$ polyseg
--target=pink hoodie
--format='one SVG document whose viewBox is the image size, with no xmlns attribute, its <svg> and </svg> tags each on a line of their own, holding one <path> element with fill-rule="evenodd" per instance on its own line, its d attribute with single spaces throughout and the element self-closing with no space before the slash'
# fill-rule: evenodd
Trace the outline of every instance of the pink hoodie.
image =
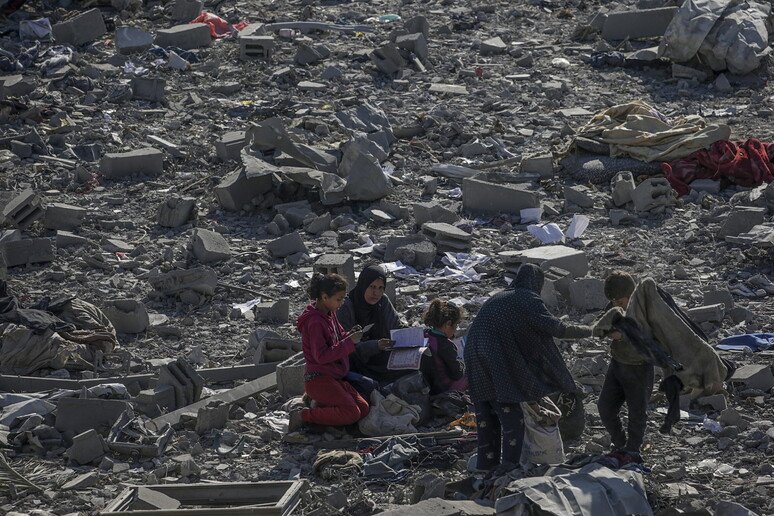
<svg viewBox="0 0 774 516">
<path fill-rule="evenodd" d="M 334 312 L 326 314 L 316 309 L 314 302 L 307 306 L 305 311 L 297 318 L 296 325 L 302 336 L 302 348 L 306 362 L 305 371 L 309 373 L 321 373 L 341 380 L 350 371 L 349 354 L 355 351 L 355 345 L 349 337 L 344 337 L 345 333 Z"/>
</svg>

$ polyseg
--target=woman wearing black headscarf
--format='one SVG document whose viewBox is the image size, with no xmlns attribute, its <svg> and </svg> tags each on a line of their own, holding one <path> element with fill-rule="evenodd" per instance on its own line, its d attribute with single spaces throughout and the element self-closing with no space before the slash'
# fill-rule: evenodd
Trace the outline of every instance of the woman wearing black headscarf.
<svg viewBox="0 0 774 516">
<path fill-rule="evenodd" d="M 588 326 L 569 325 L 550 314 L 540 296 L 544 278 L 540 268 L 532 264 L 523 264 L 510 288 L 493 296 L 484 304 L 471 325 L 464 350 L 464 357 L 469 379 L 469 391 L 473 400 L 478 430 L 478 445 L 477 468 L 488 471 L 501 463 L 519 464 L 524 436 L 524 421 L 520 402 L 535 401 L 554 392 L 574 392 L 577 388 L 552 337 L 568 339 L 592 336 L 592 328 Z"/>
<path fill-rule="evenodd" d="M 384 351 L 390 344 L 390 330 L 401 328 L 401 321 L 389 298 L 384 295 L 387 277 L 383 269 L 377 265 L 370 265 L 362 271 L 355 286 L 349 293 L 337 314 L 337 318 L 347 332 L 357 325 L 363 328 L 369 325 L 374 324 L 363 336 L 354 353 L 350 354 L 350 366 L 351 370 L 371 378 L 384 385 L 413 371 L 407 370 L 392 371 L 388 369 L 389 352 Z"/>
</svg>

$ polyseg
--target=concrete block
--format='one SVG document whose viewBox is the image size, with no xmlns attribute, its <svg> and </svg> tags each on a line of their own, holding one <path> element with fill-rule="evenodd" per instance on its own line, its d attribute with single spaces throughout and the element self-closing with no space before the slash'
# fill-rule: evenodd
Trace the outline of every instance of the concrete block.
<svg viewBox="0 0 774 516">
<path fill-rule="evenodd" d="M 273 258 L 284 258 L 296 253 L 306 253 L 307 249 L 300 234 L 297 231 L 268 242 L 266 246 Z"/>
<path fill-rule="evenodd" d="M 27 143 L 16 140 L 13 140 L 10 142 L 11 146 L 11 152 L 21 159 L 25 159 L 31 157 L 34 152 L 32 144 Z"/>
<path fill-rule="evenodd" d="M 257 329 L 250 334 L 248 341 L 248 355 L 252 355 L 252 363 L 256 364 L 276 362 L 281 362 L 293 356 L 302 350 L 302 343 L 299 341 L 283 339 L 277 334 L 269 330 Z"/>
<path fill-rule="evenodd" d="M 466 232 L 450 224 L 429 222 L 422 225 L 422 233 L 426 236 L 436 245 L 438 252 L 453 252 L 466 251 L 470 249 L 472 244 L 472 234 Z"/>
<path fill-rule="evenodd" d="M 507 44 L 498 36 L 493 38 L 488 39 L 482 42 L 479 48 L 480 52 L 485 55 L 490 54 L 500 54 L 505 52 L 507 48 Z"/>
<path fill-rule="evenodd" d="M 214 429 L 221 429 L 225 427 L 228 420 L 230 404 L 218 400 L 198 409 L 195 430 L 198 434 L 202 434 Z"/>
<path fill-rule="evenodd" d="M 730 379 L 730 382 L 734 383 L 743 384 L 746 388 L 753 389 L 759 389 L 765 392 L 774 387 L 774 377 L 770 365 L 757 364 L 753 365 L 745 365 L 738 368 Z"/>
<path fill-rule="evenodd" d="M 79 46 L 97 39 L 106 33 L 107 29 L 102 16 L 100 10 L 95 8 L 85 12 L 67 21 L 53 25 L 52 29 L 56 42 L 60 44 L 70 44 L 74 46 Z"/>
<path fill-rule="evenodd" d="M 179 359 L 175 362 L 170 362 L 159 368 L 159 373 L 157 381 L 157 386 L 166 385 L 170 385 L 174 390 L 176 408 L 180 408 L 194 403 L 200 399 L 204 383 L 203 379 L 184 359 Z"/>
<path fill-rule="evenodd" d="M 116 29 L 115 41 L 116 47 L 120 54 L 127 55 L 134 53 L 143 52 L 152 46 L 154 38 L 152 34 L 132 26 L 123 26 Z"/>
<path fill-rule="evenodd" d="M 30 263 L 43 263 L 53 261 L 55 257 L 51 238 L 30 238 L 13 241 L 5 241 L 0 243 L 0 264 L 3 267 L 11 267 L 29 264 Z"/>
<path fill-rule="evenodd" d="M 332 273 L 339 274 L 347 280 L 350 288 L 353 288 L 355 284 L 354 261 L 352 256 L 348 254 L 323 254 L 315 262 L 312 270 L 316 273 L 327 274 Z"/>
<path fill-rule="evenodd" d="M 675 205 L 677 197 L 675 191 L 665 178 L 648 178 L 635 188 L 631 195 L 636 211 L 641 212 L 652 212 L 657 213 L 663 211 L 666 207 Z"/>
<path fill-rule="evenodd" d="M 589 271 L 588 259 L 585 253 L 581 250 L 561 245 L 550 245 L 519 251 L 508 251 L 500 252 L 499 255 L 503 260 L 507 268 L 516 267 L 524 263 L 533 263 L 539 265 L 544 271 L 551 267 L 557 267 L 569 271 L 573 278 L 580 278 L 585 276 Z"/>
<path fill-rule="evenodd" d="M 303 351 L 284 361 L 277 365 L 276 369 L 277 387 L 280 394 L 283 399 L 304 394 L 304 383 L 305 361 Z"/>
<path fill-rule="evenodd" d="M 536 208 L 540 206 L 538 198 L 535 192 L 528 190 L 526 186 L 521 184 L 501 183 L 490 182 L 472 177 L 463 178 L 463 208 L 469 211 L 496 215 L 502 213 L 514 214 L 519 215 L 522 209 L 531 208 Z"/>
<path fill-rule="evenodd" d="M 663 8 L 608 13 L 602 29 L 602 38 L 608 40 L 616 40 L 646 38 L 658 37 L 663 36 L 669 24 L 677 11 L 678 7 L 661 7 Z"/>
<path fill-rule="evenodd" d="M 714 410 L 719 411 L 725 410 L 728 406 L 726 396 L 722 394 L 717 394 L 698 398 L 697 401 L 700 405 L 706 405 L 711 406 Z"/>
<path fill-rule="evenodd" d="M 79 465 L 84 465 L 89 464 L 99 459 L 104 455 L 105 449 L 105 443 L 101 436 L 93 429 L 89 429 L 73 437 L 73 444 L 67 451 L 68 458 Z"/>
<path fill-rule="evenodd" d="M 621 210 L 611 209 L 608 214 L 610 219 L 613 226 L 618 226 L 626 223 L 630 223 L 639 220 L 637 216 L 631 212 L 625 210 Z"/>
<path fill-rule="evenodd" d="M 203 7 L 203 0 L 176 0 L 172 10 L 171 17 L 174 21 L 187 23 L 197 18 L 201 14 Z"/>
<path fill-rule="evenodd" d="M 158 417 L 162 412 L 166 412 L 176 409 L 176 403 L 174 388 L 170 385 L 159 385 L 153 388 L 140 391 L 136 399 L 136 403 L 138 410 L 150 417 Z"/>
<path fill-rule="evenodd" d="M 163 227 L 176 228 L 185 224 L 193 217 L 196 204 L 196 199 L 189 197 L 179 197 L 175 196 L 168 199 L 159 206 L 157 218 L 159 225 Z"/>
<path fill-rule="evenodd" d="M 76 206 L 69 205 L 61 203 L 53 203 L 46 208 L 43 224 L 47 229 L 73 229 L 79 227 L 82 223 L 89 210 Z"/>
<path fill-rule="evenodd" d="M 256 322 L 277 322 L 286 323 L 289 319 L 289 299 L 285 298 L 272 302 L 259 303 L 253 307 Z"/>
<path fill-rule="evenodd" d="M 41 205 L 40 197 L 30 189 L 23 191 L 11 199 L 3 209 L 3 215 L 13 226 L 23 230 L 25 229 L 44 216 L 44 211 Z"/>
<path fill-rule="evenodd" d="M 604 281 L 594 278 L 582 278 L 572 282 L 569 286 L 569 301 L 571 305 L 580 310 L 600 310 L 605 308 L 609 302 L 604 293 Z"/>
<path fill-rule="evenodd" d="M 108 430 L 118 419 L 122 413 L 131 406 L 127 401 L 121 400 L 90 398 L 85 399 L 77 398 L 61 398 L 57 403 L 55 428 L 61 432 L 66 433 L 79 434 L 89 429 L 95 429 L 101 433 Z"/>
<path fill-rule="evenodd" d="M 397 47 L 410 52 L 417 56 L 419 59 L 424 60 L 428 57 L 428 46 L 426 38 L 422 33 L 415 33 L 411 34 L 398 36 L 395 41 Z"/>
<path fill-rule="evenodd" d="M 763 223 L 766 215 L 767 208 L 747 206 L 735 207 L 728 215 L 727 215 L 718 232 L 717 237 L 723 239 L 728 236 L 736 236 L 740 234 L 749 232 L 755 226 Z"/>
<path fill-rule="evenodd" d="M 159 30 L 156 35 L 155 44 L 161 47 L 177 47 L 186 50 L 207 46 L 211 43 L 211 37 L 209 25 L 202 23 L 188 24 L 178 25 L 168 29 Z"/>
<path fill-rule="evenodd" d="M 316 235 L 322 233 L 331 229 L 331 224 L 332 218 L 330 213 L 328 211 L 322 215 L 309 220 L 309 222 L 304 224 L 304 228 L 308 233 Z"/>
<path fill-rule="evenodd" d="M 613 204 L 616 206 L 622 206 L 631 201 L 632 199 L 632 193 L 636 186 L 632 173 L 628 171 L 621 171 L 611 181 L 612 196 Z"/>
<path fill-rule="evenodd" d="M 127 508 L 130 511 L 139 511 L 174 510 L 179 508 L 182 503 L 178 500 L 173 498 L 159 491 L 144 487 L 140 486 L 136 488 L 135 494 Z"/>
<path fill-rule="evenodd" d="M 193 253 L 201 263 L 211 263 L 229 259 L 231 256 L 230 246 L 226 239 L 219 233 L 204 229 L 196 229 L 193 231 L 192 242 Z"/>
<path fill-rule="evenodd" d="M 171 295 L 180 293 L 186 291 L 191 291 L 206 295 L 212 295 L 217 284 L 217 274 L 211 269 L 202 267 L 182 270 L 175 270 L 165 273 L 151 272 L 148 279 L 154 289 L 166 295 Z"/>
<path fill-rule="evenodd" d="M 146 100 L 154 102 L 161 102 L 164 98 L 165 92 L 166 80 L 158 78 L 132 77 L 131 84 L 133 95 L 133 99 Z"/>
<path fill-rule="evenodd" d="M 93 470 L 92 472 L 84 473 L 63 484 L 61 488 L 63 491 L 75 489 L 83 489 L 97 485 L 99 481 L 99 474 Z"/>
<path fill-rule="evenodd" d="M 35 89 L 37 84 L 34 78 L 21 75 L 9 75 L 7 76 L 0 77 L 0 100 L 7 99 L 14 97 L 20 97 L 32 93 Z"/>
<path fill-rule="evenodd" d="M 404 67 L 406 63 L 397 48 L 394 44 L 389 43 L 371 51 L 370 58 L 373 64 L 383 73 L 390 75 L 398 71 Z"/>
<path fill-rule="evenodd" d="M 564 192 L 565 200 L 582 208 L 593 208 L 594 204 L 594 199 L 590 194 L 591 190 L 584 186 L 564 186 Z"/>
<path fill-rule="evenodd" d="M 426 235 L 418 234 L 399 237 L 392 237 L 387 243 L 385 252 L 384 261 L 391 262 L 399 260 L 406 265 L 423 269 L 431 266 L 435 259 L 437 251 L 436 246 L 430 241 Z"/>
<path fill-rule="evenodd" d="M 717 289 L 710 288 L 704 289 L 703 296 L 703 301 L 704 305 L 712 305 L 720 303 L 723 304 L 726 311 L 731 310 L 734 306 L 735 303 L 733 297 L 728 288 Z"/>
<path fill-rule="evenodd" d="M 106 178 L 115 179 L 136 175 L 160 175 L 163 171 L 163 152 L 151 147 L 131 151 L 122 153 L 107 153 L 100 161 L 100 171 Z"/>
<path fill-rule="evenodd" d="M 720 191 L 720 181 L 716 180 L 706 179 L 698 179 L 693 181 L 689 184 L 692 189 L 698 192 L 706 192 L 710 194 L 718 194 Z"/>
<path fill-rule="evenodd" d="M 274 36 L 239 36 L 240 50 L 240 60 L 263 59 L 269 59 L 273 55 L 275 44 Z"/>
<path fill-rule="evenodd" d="M 247 145 L 245 141 L 245 131 L 233 131 L 225 134 L 218 140 L 215 143 L 216 154 L 221 161 L 239 160 L 241 149 Z"/>
<path fill-rule="evenodd" d="M 559 300 L 557 294 L 561 294 L 565 298 L 569 298 L 569 286 L 573 281 L 572 274 L 567 270 L 556 267 L 550 267 L 544 270 L 544 281 L 543 288 L 541 292 L 541 298 L 550 306 L 558 306 Z M 518 272 L 518 268 L 508 269 L 506 266 L 506 270 L 515 274 Z"/>
<path fill-rule="evenodd" d="M 725 315 L 725 307 L 723 303 L 719 303 L 715 304 L 697 307 L 687 310 L 687 314 L 695 323 L 710 322 L 717 322 L 722 321 Z"/>
<path fill-rule="evenodd" d="M 143 332 L 149 327 L 149 317 L 145 305 L 140 301 L 129 299 L 114 299 L 106 302 L 102 310 L 113 325 L 118 333 L 125 333 L 130 334 Z"/>
<path fill-rule="evenodd" d="M 295 57 L 295 62 L 301 65 L 305 65 L 317 63 L 325 59 L 331 55 L 330 50 L 322 44 L 313 45 L 302 43 L 300 43 L 297 49 Z"/>
<path fill-rule="evenodd" d="M 413 204 L 413 211 L 416 225 L 420 227 L 427 222 L 432 222 L 452 224 L 456 223 L 460 218 L 458 214 L 434 201 L 429 202 L 421 202 Z"/>
<path fill-rule="evenodd" d="M 547 154 L 538 154 L 525 156 L 521 163 L 520 172 L 530 174 L 534 173 L 538 174 L 543 178 L 549 178 L 553 177 L 554 173 L 553 155 L 549 153 Z"/>
<path fill-rule="evenodd" d="M 56 236 L 55 243 L 57 248 L 66 247 L 72 245 L 85 245 L 90 243 L 90 241 L 87 237 L 80 236 L 70 232 L 59 230 L 56 232 Z"/>
<path fill-rule="evenodd" d="M 238 169 L 227 175 L 214 190 L 216 196 L 221 206 L 227 210 L 238 211 L 251 204 L 252 199 L 271 190 L 273 185 L 271 175 L 258 176 L 251 178 L 247 178 L 244 171 Z"/>
</svg>

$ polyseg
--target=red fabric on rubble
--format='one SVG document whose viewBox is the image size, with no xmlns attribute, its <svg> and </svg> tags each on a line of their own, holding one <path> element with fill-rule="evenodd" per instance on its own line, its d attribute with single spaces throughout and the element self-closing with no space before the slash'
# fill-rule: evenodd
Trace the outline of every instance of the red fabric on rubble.
<svg viewBox="0 0 774 516">
<path fill-rule="evenodd" d="M 212 38 L 223 38 L 232 35 L 232 28 L 238 32 L 245 28 L 249 24 L 245 20 L 232 25 L 231 25 L 223 19 L 216 15 L 206 12 L 202 12 L 198 17 L 190 22 L 188 23 L 204 23 L 209 25 Z"/>
<path fill-rule="evenodd" d="M 720 140 L 713 143 L 708 150 L 699 150 L 686 157 L 662 165 L 662 171 L 679 196 L 687 195 L 691 190 L 689 183 L 695 179 L 725 180 L 731 183 L 743 186 L 753 187 L 774 181 L 774 143 L 764 143 L 752 137 L 743 142 L 733 142 L 726 140 Z"/>
</svg>

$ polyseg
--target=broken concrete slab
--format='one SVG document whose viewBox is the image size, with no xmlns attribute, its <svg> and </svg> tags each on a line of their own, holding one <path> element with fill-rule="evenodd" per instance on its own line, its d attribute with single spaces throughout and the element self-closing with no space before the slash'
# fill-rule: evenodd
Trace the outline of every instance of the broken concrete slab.
<svg viewBox="0 0 774 516">
<path fill-rule="evenodd" d="M 161 510 L 171 510 L 178 509 L 181 505 L 179 500 L 172 498 L 161 492 L 141 486 L 137 488 L 136 496 L 132 501 L 128 508 L 131 511 L 137 511 L 150 510 L 154 511 Z"/>
<path fill-rule="evenodd" d="M 121 414 L 130 407 L 128 401 L 111 399 L 85 398 L 61 398 L 57 403 L 55 428 L 61 432 L 73 435 L 80 434 L 89 429 L 94 429 L 101 433 L 109 429 L 118 419 Z"/>
<path fill-rule="evenodd" d="M 674 7 L 663 7 L 659 8 L 607 13 L 602 30 L 602 38 L 608 40 L 617 40 L 659 37 L 664 35 L 678 8 Z"/>
<path fill-rule="evenodd" d="M 550 267 L 556 267 L 567 270 L 572 274 L 574 278 L 583 278 L 589 271 L 588 258 L 584 252 L 580 250 L 561 245 L 550 245 L 519 251 L 504 251 L 499 254 L 505 265 L 507 270 L 516 271 L 521 264 L 526 263 L 533 263 L 539 265 L 544 271 Z"/>
<path fill-rule="evenodd" d="M 301 236 L 298 232 L 293 232 L 266 243 L 266 248 L 270 253 L 273 258 L 284 258 L 296 253 L 307 253 L 307 248 Z"/>
<path fill-rule="evenodd" d="M 391 43 L 388 43 L 378 48 L 373 50 L 369 55 L 372 63 L 384 74 L 390 75 L 399 71 L 406 65 L 405 61 L 395 45 Z"/>
<path fill-rule="evenodd" d="M 605 308 L 609 302 L 604 293 L 604 281 L 596 278 L 581 278 L 569 284 L 568 291 L 570 304 L 577 309 L 586 311 L 595 310 L 601 310 Z"/>
<path fill-rule="evenodd" d="M 473 235 L 454 226 L 444 223 L 426 222 L 422 227 L 422 233 L 428 237 L 436 246 L 438 252 L 457 252 L 470 250 L 472 243 Z"/>
<path fill-rule="evenodd" d="M 172 20 L 179 22 L 187 23 L 197 18 L 201 14 L 203 6 L 203 0 L 175 0 L 171 15 Z"/>
<path fill-rule="evenodd" d="M 489 507 L 474 501 L 467 501 L 447 500 L 439 498 L 430 498 L 413 505 L 408 505 L 391 509 L 378 513 L 382 516 L 483 516 L 485 515 L 492 516 L 496 514 L 494 507 Z"/>
<path fill-rule="evenodd" d="M 722 321 L 725 315 L 725 307 L 723 303 L 719 303 L 715 304 L 697 307 L 687 310 L 687 314 L 695 323 L 710 322 L 717 322 Z"/>
<path fill-rule="evenodd" d="M 16 97 L 21 97 L 29 94 L 36 90 L 37 84 L 34 78 L 21 75 L 8 75 L 6 76 L 0 77 L 0 100 L 8 99 Z"/>
<path fill-rule="evenodd" d="M 152 34 L 132 26 L 123 26 L 116 29 L 115 40 L 116 47 L 120 54 L 127 55 L 147 51 L 153 44 L 154 38 Z"/>
<path fill-rule="evenodd" d="M 214 143 L 217 156 L 222 161 L 236 160 L 240 159 L 241 151 L 247 144 L 245 140 L 245 131 L 232 131 L 226 133 L 218 140 Z"/>
<path fill-rule="evenodd" d="M 581 208 L 594 208 L 594 199 L 589 188 L 581 185 L 575 186 L 564 185 L 564 193 L 565 201 Z"/>
<path fill-rule="evenodd" d="M 51 238 L 27 238 L 19 240 L 0 242 L 0 266 L 7 267 L 12 267 L 34 263 L 42 263 L 54 261 L 55 257 Z"/>
<path fill-rule="evenodd" d="M 748 232 L 754 227 L 764 222 L 767 210 L 766 208 L 746 206 L 741 206 L 733 209 L 726 216 L 717 234 L 718 238 L 724 238 L 730 236 L 735 236 Z"/>
<path fill-rule="evenodd" d="M 228 242 L 220 233 L 200 228 L 193 230 L 192 241 L 192 250 L 198 261 L 204 264 L 218 262 L 231 258 L 231 250 Z"/>
<path fill-rule="evenodd" d="M 484 55 L 491 54 L 500 54 L 505 52 L 507 48 L 507 44 L 498 36 L 482 41 L 479 48 L 480 52 Z"/>
<path fill-rule="evenodd" d="M 214 190 L 217 199 L 221 206 L 227 210 L 236 211 L 252 207 L 252 200 L 268 192 L 272 189 L 273 183 L 271 175 L 266 175 L 248 178 L 244 170 L 237 169 L 226 176 Z"/>
<path fill-rule="evenodd" d="M 106 26 L 100 10 L 95 8 L 82 13 L 71 19 L 64 22 L 58 23 L 52 26 L 54 37 L 59 44 L 70 44 L 77 47 L 97 39 L 107 32 Z"/>
<path fill-rule="evenodd" d="M 412 33 L 410 34 L 398 36 L 395 41 L 397 47 L 410 52 L 420 59 L 423 60 L 427 59 L 428 55 L 428 45 L 425 36 L 421 33 Z"/>
<path fill-rule="evenodd" d="M 173 196 L 160 204 L 157 217 L 158 224 L 163 227 L 176 228 L 185 224 L 193 217 L 196 204 L 195 198 L 189 197 L 183 197 Z"/>
<path fill-rule="evenodd" d="M 704 305 L 712 305 L 720 303 L 723 304 L 726 311 L 734 308 L 735 303 L 732 295 L 728 288 L 719 289 L 711 288 L 705 288 L 703 291 L 703 299 Z"/>
<path fill-rule="evenodd" d="M 73 443 L 66 453 L 69 459 L 77 464 L 82 465 L 89 464 L 99 459 L 104 455 L 106 447 L 103 438 L 93 429 L 89 429 L 73 437 Z"/>
<path fill-rule="evenodd" d="M 209 25 L 202 23 L 194 23 L 190 24 L 178 25 L 168 29 L 162 29 L 157 32 L 155 39 L 155 44 L 161 47 L 175 47 L 187 50 L 203 47 L 210 45 L 212 39 Z"/>
<path fill-rule="evenodd" d="M 110 179 L 116 179 L 134 175 L 151 175 L 155 176 L 160 175 L 163 171 L 163 152 L 151 147 L 122 153 L 107 153 L 100 161 L 100 173 Z"/>
<path fill-rule="evenodd" d="M 452 224 L 456 223 L 460 218 L 456 212 L 443 206 L 434 200 L 429 202 L 419 202 L 413 204 L 413 210 L 416 226 L 420 227 L 427 222 L 432 222 Z"/>
<path fill-rule="evenodd" d="M 289 319 L 289 312 L 290 308 L 289 299 L 285 298 L 281 298 L 281 299 L 271 302 L 260 303 L 254 306 L 253 309 L 255 320 L 259 322 L 273 322 L 286 323 Z"/>
<path fill-rule="evenodd" d="M 149 325 L 149 317 L 145 305 L 140 301 L 129 299 L 114 299 L 106 302 L 102 309 L 105 315 L 111 322 L 118 333 L 123 333 L 132 334 L 145 332 Z"/>
<path fill-rule="evenodd" d="M 184 270 L 174 270 L 166 273 L 162 273 L 157 270 L 152 271 L 148 278 L 149 283 L 158 291 L 165 295 L 172 295 L 189 290 L 206 295 L 213 295 L 218 280 L 217 275 L 212 269 L 205 267 L 198 267 Z"/>
<path fill-rule="evenodd" d="M 346 145 L 343 157 L 338 169 L 338 175 L 347 179 L 347 183 L 344 192 L 351 201 L 373 201 L 383 198 L 392 191 L 392 185 L 378 161 L 365 147 L 361 142 L 353 141 Z"/>
<path fill-rule="evenodd" d="M 43 225 L 48 229 L 74 229 L 80 226 L 88 213 L 88 209 L 61 203 L 52 203 L 46 207 L 46 211 L 43 221 Z"/>
<path fill-rule="evenodd" d="M 442 94 L 459 95 L 467 95 L 468 91 L 466 87 L 462 85 L 449 84 L 437 83 L 432 83 L 428 89 L 429 92 L 434 93 Z"/>
<path fill-rule="evenodd" d="M 774 386 L 774 374 L 772 374 L 771 366 L 760 364 L 751 364 L 742 366 L 737 369 L 729 380 L 732 383 L 744 385 L 747 389 L 759 389 L 766 392 Z"/>
<path fill-rule="evenodd" d="M 160 102 L 164 99 L 166 84 L 166 80 L 158 77 L 133 77 L 130 82 L 132 90 L 132 99 L 145 100 L 152 102 Z"/>
<path fill-rule="evenodd" d="M 230 405 L 224 402 L 216 400 L 200 408 L 197 413 L 195 430 L 198 434 L 202 434 L 214 429 L 220 429 L 225 427 L 228 420 Z"/>
<path fill-rule="evenodd" d="M 540 206 L 538 198 L 535 192 L 530 190 L 527 185 L 511 183 L 499 183 L 491 182 L 478 177 L 468 177 L 463 179 L 463 209 L 476 213 L 496 214 L 505 213 L 519 215 L 522 209 L 531 208 L 536 208 Z"/>
<path fill-rule="evenodd" d="M 749 245 L 766 248 L 773 247 L 774 245 L 774 223 L 769 222 L 769 223 L 760 224 L 755 226 L 748 232 L 739 234 L 735 236 L 726 236 L 725 238 L 726 242 Z"/>
</svg>

